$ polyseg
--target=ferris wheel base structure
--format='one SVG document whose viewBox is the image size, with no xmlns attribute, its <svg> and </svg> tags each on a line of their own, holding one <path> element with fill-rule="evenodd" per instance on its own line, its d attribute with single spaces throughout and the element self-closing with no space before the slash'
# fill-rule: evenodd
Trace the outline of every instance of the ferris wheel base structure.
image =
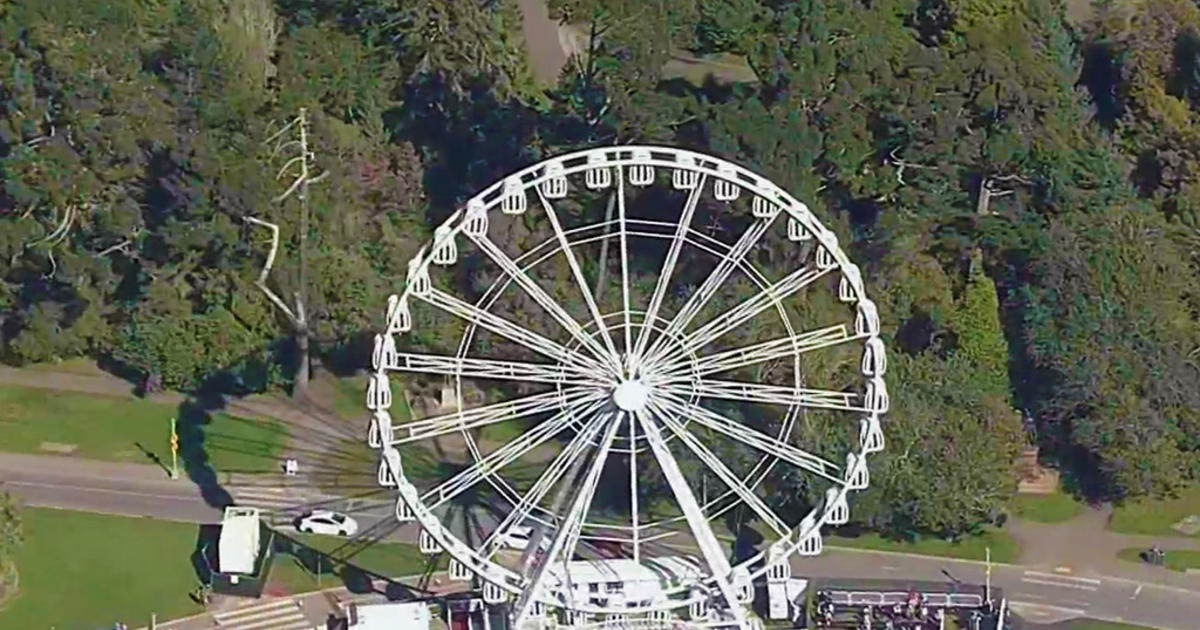
<svg viewBox="0 0 1200 630">
<path fill-rule="evenodd" d="M 396 521 L 418 524 L 421 552 L 450 555 L 448 578 L 480 592 L 483 604 L 507 610 L 510 628 L 629 626 L 760 627 L 763 621 L 751 611 L 757 594 L 770 618 L 790 618 L 791 558 L 822 553 L 821 527 L 848 523 L 850 495 L 869 487 L 868 456 L 884 448 L 881 418 L 887 411 L 886 358 L 876 306 L 866 295 L 861 272 L 809 208 L 761 175 L 714 156 L 670 146 L 600 147 L 550 158 L 505 177 L 474 196 L 435 230 L 433 240 L 409 261 L 403 291 L 388 298 L 384 327 L 376 337 L 366 398 L 371 417 L 365 441 L 379 453 L 378 485 L 396 490 Z M 451 412 L 394 424 L 390 375 L 398 372 L 452 380 L 456 399 Z M 755 554 L 733 558 L 712 525 L 735 508 L 755 520 L 765 540 Z M 448 443 L 465 458 L 446 479 L 431 475 L 429 463 L 413 466 Z M 408 352 L 444 344 L 444 327 L 423 335 L 432 322 L 460 324 L 462 335 L 452 352 Z M 780 489 L 803 494 L 801 517 L 782 517 L 775 499 Z M 627 549 L 627 559 L 588 560 L 581 545 Z M 470 405 L 463 393 L 478 381 L 499 383 L 483 404 Z M 484 533 L 471 497 L 488 497 L 494 526 Z M 797 437 L 799 425 L 811 431 L 816 421 L 833 435 Z M 485 429 L 507 427 L 501 438 L 483 439 Z M 708 234 L 696 224 L 708 216 Z M 520 534 L 519 554 L 510 545 Z"/>
</svg>

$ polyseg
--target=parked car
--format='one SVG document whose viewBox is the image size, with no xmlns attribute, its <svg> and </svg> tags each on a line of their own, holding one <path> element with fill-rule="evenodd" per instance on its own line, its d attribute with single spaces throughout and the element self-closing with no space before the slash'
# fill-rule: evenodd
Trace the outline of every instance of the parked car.
<svg viewBox="0 0 1200 630">
<path fill-rule="evenodd" d="M 316 510 L 300 518 L 296 523 L 296 529 L 301 532 L 343 536 L 351 536 L 358 532 L 358 524 L 354 519 L 344 514 L 327 510 Z"/>
</svg>

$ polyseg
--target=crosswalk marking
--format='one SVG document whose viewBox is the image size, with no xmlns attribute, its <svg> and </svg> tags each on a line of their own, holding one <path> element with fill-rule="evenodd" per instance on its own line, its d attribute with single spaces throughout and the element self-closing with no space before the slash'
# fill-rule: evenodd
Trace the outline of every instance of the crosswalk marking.
<svg viewBox="0 0 1200 630">
<path fill-rule="evenodd" d="M 1069 576 L 1032 571 L 1025 571 L 1021 582 L 1041 585 L 1090 591 L 1096 591 L 1102 580 L 1090 578 Z"/>
<path fill-rule="evenodd" d="M 284 599 L 261 604 L 247 605 L 233 610 L 213 614 L 214 619 L 219 627 L 225 630 L 308 630 L 311 626 L 297 602 L 291 599 Z"/>
</svg>

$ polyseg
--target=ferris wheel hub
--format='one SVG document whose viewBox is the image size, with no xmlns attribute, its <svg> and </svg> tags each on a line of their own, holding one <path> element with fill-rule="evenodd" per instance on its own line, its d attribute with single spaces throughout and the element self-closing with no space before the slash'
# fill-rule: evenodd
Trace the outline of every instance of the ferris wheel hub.
<svg viewBox="0 0 1200 630">
<path fill-rule="evenodd" d="M 623 382 L 614 389 L 613 394 L 613 400 L 617 407 L 625 411 L 634 412 L 641 410 L 646 404 L 649 397 L 650 389 L 639 380 L 631 379 Z"/>
</svg>

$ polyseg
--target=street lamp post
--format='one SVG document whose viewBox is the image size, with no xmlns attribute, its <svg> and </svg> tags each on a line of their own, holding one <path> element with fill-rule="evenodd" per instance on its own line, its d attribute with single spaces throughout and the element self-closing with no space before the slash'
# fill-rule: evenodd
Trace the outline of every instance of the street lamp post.
<svg viewBox="0 0 1200 630">
<path fill-rule="evenodd" d="M 172 416 L 170 426 L 170 445 L 172 456 L 172 460 L 171 479 L 179 479 L 179 472 L 177 462 L 177 458 L 179 442 L 176 430 L 176 418 Z"/>
</svg>

